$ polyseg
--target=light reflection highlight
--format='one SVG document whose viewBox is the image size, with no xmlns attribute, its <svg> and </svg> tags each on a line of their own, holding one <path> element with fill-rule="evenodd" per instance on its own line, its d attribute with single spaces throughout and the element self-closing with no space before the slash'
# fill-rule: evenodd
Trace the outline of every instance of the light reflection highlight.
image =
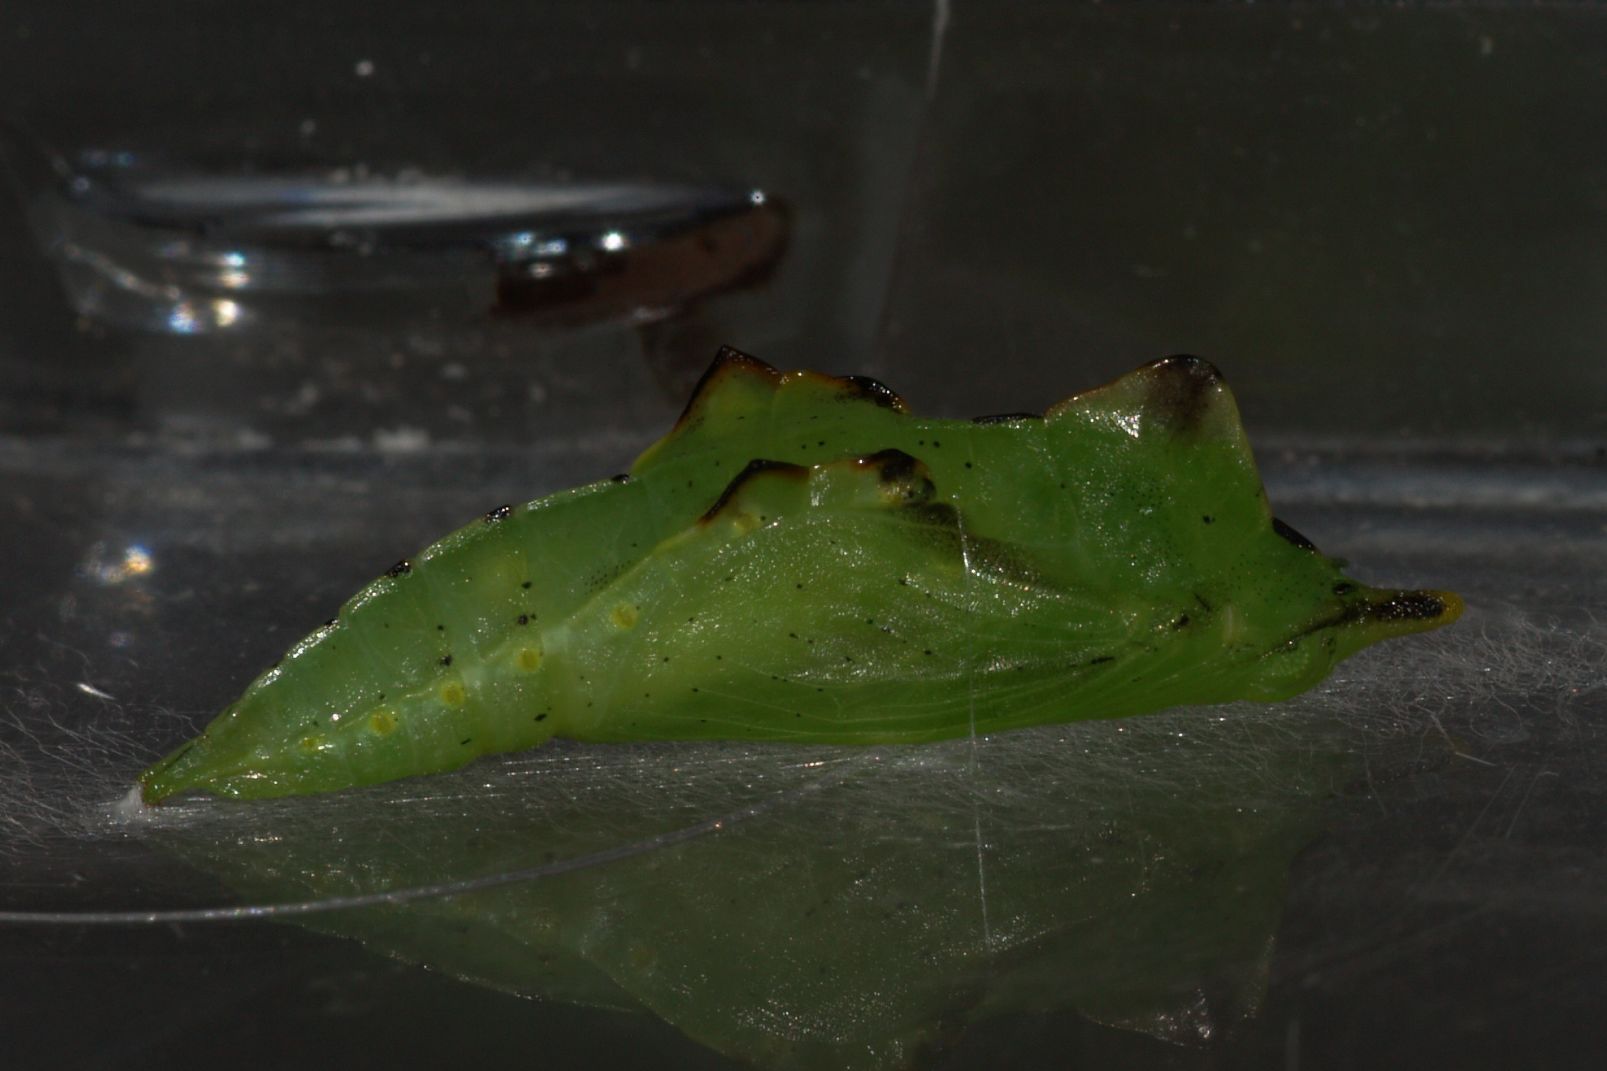
<svg viewBox="0 0 1607 1071">
<path fill-rule="evenodd" d="M 118 555 L 109 557 L 103 544 L 96 544 L 88 555 L 85 567 L 87 574 L 103 585 L 114 586 L 149 574 L 155 570 L 155 559 L 149 550 L 137 543 L 131 543 Z"/>
<path fill-rule="evenodd" d="M 200 328 L 194 309 L 189 303 L 185 302 L 172 307 L 167 318 L 168 329 L 177 334 L 192 334 L 197 332 Z"/>
</svg>

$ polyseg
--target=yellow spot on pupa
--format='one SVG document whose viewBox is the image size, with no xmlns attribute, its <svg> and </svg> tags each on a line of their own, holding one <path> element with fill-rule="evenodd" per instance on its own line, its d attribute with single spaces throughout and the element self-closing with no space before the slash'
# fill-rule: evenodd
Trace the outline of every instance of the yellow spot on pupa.
<svg viewBox="0 0 1607 1071">
<path fill-rule="evenodd" d="M 328 745 L 326 740 L 321 736 L 310 735 L 302 738 L 298 743 L 302 750 L 310 752 L 317 752 L 325 749 Z"/>
<path fill-rule="evenodd" d="M 378 708 L 370 715 L 369 722 L 370 730 L 379 735 L 387 735 L 396 729 L 397 721 L 394 712 L 388 708 Z"/>
<path fill-rule="evenodd" d="M 760 518 L 751 512 L 741 511 L 732 516 L 731 525 L 736 534 L 744 535 L 758 528 L 760 524 Z"/>
<path fill-rule="evenodd" d="M 540 666 L 542 659 L 542 652 L 539 648 L 523 647 L 518 650 L 515 660 L 518 668 L 527 672 L 536 670 Z"/>
<path fill-rule="evenodd" d="M 615 626 L 621 629 L 629 629 L 635 626 L 639 617 L 639 612 L 637 606 L 626 604 L 622 604 L 615 607 L 611 613 L 611 619 Z"/>
<path fill-rule="evenodd" d="M 465 701 L 465 692 L 461 682 L 451 681 L 441 686 L 439 692 L 440 700 L 450 706 L 459 706 Z"/>
</svg>

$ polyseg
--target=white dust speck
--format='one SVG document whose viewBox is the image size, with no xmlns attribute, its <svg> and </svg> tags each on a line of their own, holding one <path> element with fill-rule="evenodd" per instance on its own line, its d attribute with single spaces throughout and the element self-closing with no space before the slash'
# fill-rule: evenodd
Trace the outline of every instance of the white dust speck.
<svg viewBox="0 0 1607 1071">
<path fill-rule="evenodd" d="M 431 439 L 429 430 L 403 425 L 392 429 L 376 429 L 372 434 L 373 445 L 378 452 L 390 454 L 407 454 L 423 452 L 428 449 Z"/>
<path fill-rule="evenodd" d="M 147 823 L 153 820 L 155 809 L 146 803 L 143 799 L 140 787 L 136 782 L 125 795 L 112 806 L 112 817 L 115 822 L 128 824 Z"/>
</svg>

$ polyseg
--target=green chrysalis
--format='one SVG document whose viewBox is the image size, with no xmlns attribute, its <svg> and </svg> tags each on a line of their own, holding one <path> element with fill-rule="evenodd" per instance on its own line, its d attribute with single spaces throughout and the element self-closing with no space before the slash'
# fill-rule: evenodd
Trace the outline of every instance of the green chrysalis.
<svg viewBox="0 0 1607 1071">
<path fill-rule="evenodd" d="M 145 772 L 139 782 L 148 803 L 188 790 L 249 798 L 319 792 L 455 768 L 481 755 L 532 747 L 556 735 L 590 741 L 715 738 L 839 743 L 918 742 L 1062 721 L 1133 715 L 1182 704 L 1285 699 L 1313 686 L 1340 660 L 1373 642 L 1455 621 L 1462 602 L 1449 592 L 1378 590 L 1354 583 L 1304 538 L 1271 516 L 1234 401 L 1216 368 L 1194 357 L 1167 357 L 1037 414 L 961 421 L 916 418 L 890 389 L 871 379 L 781 371 L 726 347 L 702 379 L 676 426 L 622 476 L 491 513 L 396 566 L 352 597 L 334 620 L 299 642 L 197 737 Z"/>
</svg>

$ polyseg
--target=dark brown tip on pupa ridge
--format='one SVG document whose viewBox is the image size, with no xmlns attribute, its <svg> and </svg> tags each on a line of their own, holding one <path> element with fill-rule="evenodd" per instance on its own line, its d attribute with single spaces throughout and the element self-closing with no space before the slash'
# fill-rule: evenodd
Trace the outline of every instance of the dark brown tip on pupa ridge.
<svg viewBox="0 0 1607 1071">
<path fill-rule="evenodd" d="M 855 400 L 869 401 L 880 407 L 901 413 L 909 412 L 907 404 L 897 393 L 880 381 L 871 377 L 859 375 L 833 377 L 845 388 L 845 393 Z"/>
<path fill-rule="evenodd" d="M 1099 386 L 1073 394 L 1045 410 L 1044 417 L 1052 421 L 1074 412 L 1095 412 L 1107 414 L 1114 408 L 1126 412 L 1139 409 L 1146 424 L 1174 434 L 1197 431 L 1214 422 L 1213 414 L 1234 410 L 1232 398 L 1224 377 L 1210 361 L 1191 355 L 1179 354 L 1150 361 Z"/>
<path fill-rule="evenodd" d="M 761 370 L 777 371 L 772 367 L 762 360 L 735 347 L 728 344 L 722 344 L 718 349 L 711 367 L 705 374 L 705 378 L 725 365 L 732 364 L 740 365 L 744 364 L 754 366 Z"/>
<path fill-rule="evenodd" d="M 1463 614 L 1464 604 L 1460 597 L 1451 592 L 1435 590 L 1373 590 L 1363 591 L 1334 612 L 1304 628 L 1295 635 L 1295 639 L 1330 628 L 1344 628 L 1348 626 L 1381 627 L 1391 636 L 1425 631 L 1455 622 Z"/>
<path fill-rule="evenodd" d="M 873 470 L 886 495 L 890 491 L 889 501 L 904 506 L 922 505 L 935 495 L 935 487 L 926 464 L 919 459 L 903 451 L 891 448 L 855 459 L 851 463 L 856 466 Z"/>
<path fill-rule="evenodd" d="M 1320 553 L 1314 543 L 1298 531 L 1279 518 L 1273 517 L 1271 521 L 1272 529 L 1277 535 L 1296 547 L 1314 553 Z"/>
<path fill-rule="evenodd" d="M 1217 389 L 1226 385 L 1221 373 L 1211 362 L 1195 356 L 1179 354 L 1162 358 L 1143 365 L 1138 373 L 1145 375 L 1149 388 L 1146 407 L 1152 414 L 1177 430 L 1187 430 L 1200 424 L 1215 398 Z"/>
<path fill-rule="evenodd" d="M 1225 378 L 1211 362 L 1193 355 L 1179 354 L 1154 360 L 1100 388 L 1078 393 L 1046 409 L 1043 413 L 1019 412 L 973 417 L 973 422 L 980 425 L 1027 422 L 1052 418 L 1080 399 L 1096 396 L 1119 383 L 1132 382 L 1135 377 L 1144 391 L 1143 405 L 1151 419 L 1176 431 L 1188 431 L 1200 425 L 1225 391 Z M 844 401 L 867 402 L 900 414 L 910 414 L 909 405 L 898 393 L 877 379 L 860 375 L 833 375 L 811 371 L 784 373 L 762 360 L 732 346 L 723 344 L 698 382 L 667 440 L 695 421 L 706 399 L 732 378 L 745 375 L 763 379 L 774 389 L 794 377 L 837 388 Z"/>
<path fill-rule="evenodd" d="M 806 466 L 766 459 L 755 459 L 749 461 L 740 473 L 730 481 L 715 501 L 699 519 L 699 523 L 709 524 L 728 506 L 748 482 L 766 475 L 774 475 L 805 481 L 810 477 L 810 469 Z"/>
<path fill-rule="evenodd" d="M 814 372 L 784 373 L 762 360 L 728 345 L 722 345 L 710 366 L 697 383 L 671 434 L 683 429 L 694 420 L 705 399 L 733 376 L 747 375 L 766 379 L 773 388 L 779 386 L 788 375 L 804 377 L 837 388 L 844 401 L 865 402 L 900 413 L 908 413 L 907 403 L 893 390 L 875 378 L 859 375 L 840 376 Z"/>
<path fill-rule="evenodd" d="M 678 431 L 691 421 L 703 398 L 717 387 L 719 383 L 735 375 L 746 374 L 757 375 L 778 384 L 782 375 L 777 369 L 760 359 L 728 345 L 722 345 L 717 351 L 714 359 L 694 387 L 688 400 L 673 429 Z"/>
<path fill-rule="evenodd" d="M 1441 619 L 1455 620 L 1463 611 L 1463 604 L 1460 598 L 1448 592 L 1425 590 L 1395 591 L 1386 599 L 1368 604 L 1365 611 L 1367 619 L 1388 623 L 1437 621 Z"/>
</svg>

